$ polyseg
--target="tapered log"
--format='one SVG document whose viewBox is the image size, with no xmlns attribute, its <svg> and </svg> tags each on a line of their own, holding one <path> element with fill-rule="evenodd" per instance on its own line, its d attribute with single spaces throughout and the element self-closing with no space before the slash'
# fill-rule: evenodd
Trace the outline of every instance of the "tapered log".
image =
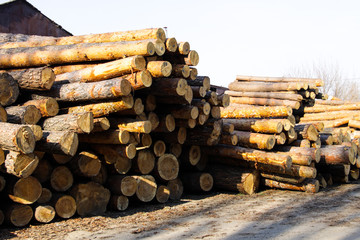
<svg viewBox="0 0 360 240">
<path fill-rule="evenodd" d="M 174 38 L 167 38 L 165 42 L 166 48 L 167 51 L 172 52 L 176 52 L 177 48 L 178 48 L 178 44 L 176 39 Z"/>
<path fill-rule="evenodd" d="M 71 82 L 91 82 L 100 81 L 121 76 L 121 75 L 133 73 L 134 71 L 138 71 L 145 70 L 146 63 L 144 57 L 140 56 L 134 56 L 132 57 L 124 58 L 105 63 L 100 64 L 90 67 L 75 71 L 56 75 L 56 81 L 61 81 L 65 80 Z"/>
<path fill-rule="evenodd" d="M 151 94 L 158 96 L 181 96 L 185 95 L 187 83 L 185 79 L 181 78 L 158 78 L 153 81 L 153 83 L 151 87 Z"/>
<path fill-rule="evenodd" d="M 127 209 L 129 204 L 129 201 L 128 197 L 121 195 L 112 195 L 110 198 L 108 206 L 112 209 L 115 210 L 119 211 L 123 211 Z"/>
<path fill-rule="evenodd" d="M 70 166 L 72 170 L 73 173 L 78 175 L 81 176 L 88 177 L 92 177 L 96 176 L 99 172 L 101 167 L 101 162 L 99 158 L 94 153 L 86 151 L 82 151 L 70 162 Z"/>
<path fill-rule="evenodd" d="M 234 131 L 233 134 L 235 134 L 238 138 L 238 144 L 241 146 L 252 148 L 263 149 L 268 149 L 268 150 L 272 149 L 275 145 L 276 141 L 274 136 L 265 134 L 254 133 L 243 131 Z"/>
<path fill-rule="evenodd" d="M 201 125 L 201 126 L 205 124 L 209 118 L 210 116 L 211 115 L 206 115 L 202 113 L 200 113 L 197 119 L 197 121 L 195 120 L 194 128 L 197 125 Z M 212 109 L 216 108 L 217 107 L 213 107 Z M 211 116 L 214 118 L 216 117 Z M 193 120 L 195 119 L 190 119 Z"/>
<path fill-rule="evenodd" d="M 324 129 L 324 123 L 322 122 L 314 122 L 312 123 L 308 123 L 308 124 L 312 124 L 318 132 L 322 132 Z M 308 125 L 305 123 L 301 123 L 297 124 L 297 126 L 306 125 Z"/>
<path fill-rule="evenodd" d="M 288 146 L 277 146 L 276 149 L 283 152 L 287 153 L 287 152 L 291 153 L 298 154 L 306 156 L 310 156 L 317 164 L 320 161 L 321 153 L 319 149 L 311 148 L 300 147 Z"/>
<path fill-rule="evenodd" d="M 359 111 L 353 110 L 355 111 L 340 111 L 316 113 L 305 113 L 301 120 L 301 122 L 318 121 L 336 120 L 340 120 L 347 119 L 347 120 L 348 121 L 342 124 L 344 124 L 348 122 L 350 119 L 347 118 L 351 118 L 356 117 L 360 116 L 360 115 Z M 325 126 L 324 126 L 325 128 L 327 127 Z"/>
<path fill-rule="evenodd" d="M 321 155 L 321 161 L 329 165 L 348 164 L 355 164 L 356 160 L 356 155 L 353 148 L 351 147 L 346 146 L 330 145 L 332 146 L 327 146 L 323 147 L 320 149 Z"/>
<path fill-rule="evenodd" d="M 119 195 L 123 195 L 128 197 L 132 196 L 136 193 L 137 187 L 137 181 L 135 177 L 131 176 L 117 175 L 113 175 L 108 178 L 107 185 L 112 194 Z"/>
<path fill-rule="evenodd" d="M 42 139 L 43 135 L 43 131 L 41 127 L 42 126 L 36 125 L 25 125 L 29 127 L 30 127 L 30 128 L 34 134 L 36 142 L 37 141 L 38 141 Z"/>
<path fill-rule="evenodd" d="M 231 91 L 227 90 L 229 91 L 225 91 L 225 95 L 226 94 L 232 97 L 239 97 L 258 98 L 278 99 L 297 101 L 301 101 L 304 99 L 303 98 L 300 94 L 281 92 L 247 92 L 235 91 Z"/>
<path fill-rule="evenodd" d="M 145 70 L 146 71 L 142 71 L 126 75 L 125 75 L 121 77 L 127 80 L 128 80 L 132 87 L 134 91 L 139 90 L 144 88 L 149 87 L 152 85 L 152 77 L 149 71 Z"/>
<path fill-rule="evenodd" d="M 34 217 L 36 220 L 37 221 L 41 223 L 48 223 L 52 221 L 55 217 L 56 213 L 54 208 L 52 206 L 48 205 L 40 205 L 35 208 Z"/>
<path fill-rule="evenodd" d="M 270 92 L 294 90 L 298 90 L 302 89 L 307 90 L 308 85 L 304 83 L 298 82 L 275 83 L 255 82 L 242 82 L 234 81 L 236 82 L 231 82 L 228 86 L 229 90 L 233 91 L 248 92 Z"/>
<path fill-rule="evenodd" d="M 35 124 L 40 120 L 41 116 L 41 114 L 39 110 L 33 105 L 30 105 L 26 106 L 14 106 L 8 107 L 6 108 L 7 116 L 7 121 L 11 123 L 24 124 Z"/>
<path fill-rule="evenodd" d="M 226 94 L 220 94 L 222 95 L 217 95 L 217 100 L 219 105 L 223 107 L 228 107 L 230 104 L 230 96 Z"/>
<path fill-rule="evenodd" d="M 324 85 L 324 81 L 322 79 L 312 78 L 308 78 L 280 77 L 269 77 L 251 76 L 247 76 L 237 75 L 236 78 L 236 80 L 241 81 L 253 81 L 258 82 L 256 81 L 269 82 L 302 82 L 313 83 L 316 85 L 314 86 L 320 87 Z"/>
<path fill-rule="evenodd" d="M 39 160 L 36 155 L 32 153 L 28 154 L 23 154 L 19 152 L 10 151 L 6 156 L 5 165 L 7 173 L 14 175 L 21 178 L 26 178 L 30 176 L 35 170 L 38 166 Z"/>
<path fill-rule="evenodd" d="M 67 219 L 72 217 L 76 212 L 76 202 L 74 198 L 72 196 L 68 195 L 60 194 L 56 194 L 51 201 L 52 206 L 54 206 L 56 213 L 60 218 Z"/>
<path fill-rule="evenodd" d="M 234 124 L 227 122 L 228 119 L 223 119 L 222 122 L 223 120 L 222 132 L 225 133 L 230 133 L 230 134 L 234 132 L 235 128 Z"/>
<path fill-rule="evenodd" d="M 5 214 L 6 218 L 5 216 L 7 222 L 16 227 L 23 227 L 27 225 L 31 220 L 33 216 L 33 211 L 31 207 L 26 205 L 18 204 L 13 204 L 6 210 Z"/>
<path fill-rule="evenodd" d="M 210 90 L 210 78 L 207 76 L 196 76 L 196 79 L 192 80 L 187 80 L 188 85 L 193 86 L 200 86 L 204 87 L 205 92 Z"/>
<path fill-rule="evenodd" d="M 302 183 L 305 179 L 306 178 L 300 177 L 290 177 L 286 175 L 279 174 L 275 174 L 261 173 L 261 177 L 271 180 L 274 180 L 280 182 L 292 184 L 298 184 Z"/>
<path fill-rule="evenodd" d="M 230 105 L 229 107 L 225 108 L 220 108 L 221 114 L 221 118 L 237 118 L 235 119 L 244 118 L 258 118 L 279 117 L 286 117 L 292 114 L 292 110 L 290 107 L 284 106 L 267 106 L 261 107 L 241 108 Z"/>
<path fill-rule="evenodd" d="M 118 128 L 121 130 L 130 132 L 149 133 L 150 133 L 152 128 L 151 123 L 150 121 L 139 121 L 134 119 L 128 118 L 109 118 L 111 128 Z"/>
<path fill-rule="evenodd" d="M 111 196 L 110 191 L 99 184 L 94 182 L 88 182 L 90 183 L 76 185 L 71 191 L 71 194 L 74 198 L 76 202 L 76 212 L 81 216 L 96 215 L 103 214 L 106 210 L 106 208 Z"/>
<path fill-rule="evenodd" d="M 302 140 L 297 140 L 292 142 L 291 144 L 292 146 L 303 147 L 310 148 L 310 141 L 308 139 L 304 139 Z"/>
<path fill-rule="evenodd" d="M 64 131 L 69 130 L 73 131 L 77 133 L 89 133 L 93 130 L 94 126 L 93 114 L 90 112 L 85 112 L 87 113 L 74 114 L 70 114 L 58 115 L 54 117 L 46 119 L 43 124 L 43 127 L 45 131 Z"/>
<path fill-rule="evenodd" d="M 19 88 L 18 84 L 11 75 L 10 75 L 6 73 L 0 73 L 0 105 L 3 106 L 7 106 L 13 104 L 17 99 L 19 95 Z"/>
<path fill-rule="evenodd" d="M 143 202 L 149 202 L 156 197 L 157 185 L 154 178 L 150 175 L 144 175 L 142 176 L 137 176 L 136 178 L 137 182 L 137 186 L 136 195 L 139 200 Z"/>
<path fill-rule="evenodd" d="M 190 75 L 190 69 L 188 65 L 180 64 L 176 64 L 172 66 L 172 71 L 171 75 L 177 77 L 188 78 Z"/>
<path fill-rule="evenodd" d="M 159 157 L 165 154 L 166 150 L 166 145 L 164 141 L 160 140 L 156 141 L 153 145 L 153 151 L 156 157 Z"/>
<path fill-rule="evenodd" d="M 156 163 L 155 166 L 155 173 L 163 180 L 168 181 L 177 178 L 179 171 L 179 164 L 177 159 L 174 155 L 170 154 L 164 154 L 164 155 L 158 158 Z"/>
<path fill-rule="evenodd" d="M 317 168 L 318 168 L 320 172 L 327 172 L 331 173 L 334 178 L 336 176 L 341 177 L 345 177 L 349 175 L 350 174 L 351 166 L 348 164 L 339 164 L 337 165 L 318 165 Z"/>
<path fill-rule="evenodd" d="M 90 67 L 92 67 L 99 63 L 93 62 L 95 63 L 89 62 L 87 63 L 83 63 L 68 65 L 70 64 L 54 66 L 53 65 L 52 69 L 55 75 L 59 75 L 61 74 L 75 71 Z"/>
<path fill-rule="evenodd" d="M 180 178 L 176 178 L 176 179 L 168 181 L 167 186 L 169 188 L 170 192 L 170 196 L 169 196 L 171 200 L 179 200 L 181 197 L 183 193 L 184 189 L 182 182 Z"/>
<path fill-rule="evenodd" d="M 227 119 L 223 119 L 224 123 L 227 124 L 232 124 L 234 125 L 234 129 L 244 131 L 251 131 L 265 133 L 278 133 L 282 132 L 283 128 L 283 126 L 280 122 L 275 119 Z"/>
<path fill-rule="evenodd" d="M 52 198 L 52 192 L 47 188 L 42 188 L 42 192 L 38 200 L 37 201 L 38 204 L 42 204 L 49 203 Z"/>
<path fill-rule="evenodd" d="M 23 204 L 31 204 L 37 201 L 41 194 L 42 188 L 41 184 L 40 183 L 35 177 L 30 176 L 26 178 L 21 178 L 17 180 L 14 182 L 8 182 L 7 186 L 9 199 L 10 198 L 13 202 L 15 202 Z"/>
<path fill-rule="evenodd" d="M 30 47 L 52 45 L 66 45 L 86 42 L 87 43 L 102 42 L 125 41 L 134 41 L 148 39 L 159 39 L 164 42 L 166 38 L 165 35 L 165 31 L 161 28 L 148 28 L 150 29 L 133 30 L 129 31 L 113 32 L 108 33 L 94 34 L 75 36 L 61 37 L 57 38 L 45 36 L 21 35 L 18 34 L 14 36 L 13 35 L 8 37 L 7 40 L 11 39 L 15 40 L 13 41 L 1 44 L 1 48 Z"/>
<path fill-rule="evenodd" d="M 214 180 L 211 174 L 207 173 L 197 172 L 187 172 L 182 174 L 181 178 L 183 183 L 186 190 L 186 191 L 197 192 L 207 192 L 211 190 L 213 188 Z"/>
<path fill-rule="evenodd" d="M 196 68 L 192 67 L 190 67 L 190 74 L 189 79 L 191 80 L 195 80 L 197 78 L 198 74 L 198 70 Z"/>
<path fill-rule="evenodd" d="M 266 98 L 243 97 L 232 97 L 231 95 L 230 99 L 230 103 L 241 104 L 259 105 L 274 106 L 289 106 L 293 109 L 299 109 L 300 107 L 300 102 L 296 101 L 280 99 Z"/>
<path fill-rule="evenodd" d="M 152 77 L 169 77 L 171 74 L 172 70 L 172 66 L 170 62 L 166 61 L 149 61 L 147 65 L 147 70 L 151 73 Z"/>
<path fill-rule="evenodd" d="M 292 164 L 300 165 L 305 166 L 310 166 L 313 160 L 312 156 L 299 154 L 300 153 L 284 152 L 276 152 L 280 154 L 288 155 L 290 156 L 292 160 Z"/>
<path fill-rule="evenodd" d="M 235 168 L 223 165 L 213 165 L 213 163 L 210 167 L 210 171 L 214 181 L 214 186 L 218 189 L 239 192 L 243 194 L 253 194 L 257 192 L 259 188 L 260 180 L 260 175 L 259 171 L 255 170 Z"/>
<path fill-rule="evenodd" d="M 102 117 L 112 113 L 115 113 L 123 110 L 130 109 L 133 107 L 134 102 L 132 97 L 130 96 L 125 96 L 127 97 L 123 97 L 121 101 L 113 102 L 106 102 L 93 104 L 83 105 L 84 106 L 71 107 L 68 109 L 68 113 L 75 113 L 77 114 L 87 112 L 92 112 L 95 118 L 96 117 Z"/>
<path fill-rule="evenodd" d="M 300 137 L 303 139 L 307 139 L 311 141 L 315 141 L 317 140 L 319 135 L 318 132 L 315 127 L 311 124 L 302 124 L 300 125 L 296 125 L 294 128 L 298 135 L 298 137 Z"/>
<path fill-rule="evenodd" d="M 21 125 L 0 122 L 0 147 L 5 150 L 11 150 L 21 152 L 25 154 L 28 154 L 33 152 L 35 147 L 35 137 L 30 127 Z"/>
<path fill-rule="evenodd" d="M 313 113 L 330 112 L 335 111 L 354 110 L 360 110 L 360 103 L 355 103 L 351 104 L 346 104 L 335 106 L 327 105 L 323 105 L 310 107 L 306 107 L 304 111 L 306 112 L 304 113 Z"/>
<path fill-rule="evenodd" d="M 141 150 L 139 151 L 138 152 L 137 157 L 135 157 L 132 163 L 133 164 L 133 168 L 136 172 L 146 175 L 144 174 L 149 174 L 154 169 L 155 165 L 155 157 L 153 153 L 151 151 L 147 150 Z"/>
<path fill-rule="evenodd" d="M 154 44 L 148 40 L 142 40 L 144 41 L 120 42 L 98 43 L 84 43 L 69 45 L 36 47 L 16 49 L 1 49 L 0 64 L 3 68 L 16 68 L 36 66 L 40 66 L 81 62 L 92 61 L 111 60 L 121 58 L 125 56 L 132 56 L 139 55 L 146 56 L 153 55 L 155 52 Z"/>
<path fill-rule="evenodd" d="M 284 169 L 289 169 L 291 165 L 291 157 L 287 155 L 261 151 L 248 148 L 238 147 L 223 145 L 219 145 L 215 148 L 207 148 L 206 150 L 207 154 L 212 155 L 218 156 L 235 158 L 241 160 L 249 161 L 259 163 L 263 163 L 269 165 L 280 166 L 286 168 Z"/>
<path fill-rule="evenodd" d="M 200 161 L 201 157 L 201 150 L 200 146 L 192 145 L 190 146 L 186 146 L 186 147 L 182 149 L 181 159 L 181 163 L 185 163 L 189 165 L 194 166 Z"/>
<path fill-rule="evenodd" d="M 99 100 L 115 99 L 121 96 L 126 96 L 130 94 L 131 90 L 131 85 L 127 79 L 121 78 L 115 78 L 111 79 L 98 82 L 86 83 L 75 82 L 75 83 L 62 84 L 58 83 L 53 85 L 52 89 L 50 91 L 39 93 L 33 94 L 30 96 L 34 99 L 39 99 L 43 98 L 47 96 L 52 97 L 57 101 L 68 102 Z"/>
<path fill-rule="evenodd" d="M 287 140 L 287 143 L 290 144 L 298 139 L 298 135 L 296 131 L 295 131 L 293 127 L 292 127 L 288 130 L 290 131 L 285 131 L 286 136 Z"/>
<path fill-rule="evenodd" d="M 296 184 L 284 183 L 273 180 L 268 179 L 264 179 L 263 184 L 266 186 L 273 188 L 285 189 L 298 191 L 302 191 L 310 193 L 317 193 L 319 190 L 319 181 L 315 179 L 313 179 L 305 180 L 303 183 L 295 185 Z"/>
<path fill-rule="evenodd" d="M 44 152 L 60 154 L 74 156 L 77 150 L 79 142 L 78 135 L 75 133 L 71 131 L 44 131 L 43 133 L 43 137 L 36 146 L 36 150 Z"/>
<path fill-rule="evenodd" d="M 73 175 L 71 171 L 65 166 L 57 166 L 53 171 L 50 178 L 50 183 L 52 188 L 56 191 L 60 192 L 64 192 L 71 188 L 73 184 Z"/>
</svg>

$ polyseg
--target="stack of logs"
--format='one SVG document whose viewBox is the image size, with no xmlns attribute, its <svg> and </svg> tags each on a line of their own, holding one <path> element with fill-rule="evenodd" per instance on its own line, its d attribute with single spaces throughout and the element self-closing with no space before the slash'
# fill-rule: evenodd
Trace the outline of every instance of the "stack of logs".
<svg viewBox="0 0 360 240">
<path fill-rule="evenodd" d="M 255 77 L 237 76 L 237 80 L 229 84 L 229 90 L 224 92 L 230 96 L 230 106 L 221 109 L 221 116 L 225 125 L 232 124 L 235 130 L 229 134 L 223 133 L 222 138 L 235 135 L 238 140 L 220 144 L 215 148 L 210 148 L 206 151 L 212 156 L 211 160 L 217 167 L 221 166 L 223 174 L 227 176 L 227 181 L 216 181 L 216 174 L 214 174 L 214 185 L 222 189 L 238 191 L 247 194 L 255 193 L 260 185 L 277 188 L 288 189 L 310 192 L 317 192 L 320 186 L 325 187 L 334 181 L 347 182 L 350 173 L 353 179 L 358 179 L 359 169 L 356 140 L 351 142 L 350 136 L 342 141 L 338 140 L 330 143 L 331 139 L 340 134 L 330 129 L 324 128 L 324 124 L 317 122 L 296 124 L 315 101 L 315 97 L 319 96 L 317 87 L 323 84 L 322 80 L 316 79 L 290 78 Z M 306 98 L 306 89 L 310 89 L 311 98 Z"/>
<path fill-rule="evenodd" d="M 0 223 L 4 221 L 18 227 L 27 225 L 31 220 L 44 223 L 50 222 L 55 218 L 69 218 L 76 214 L 83 216 L 103 213 L 106 209 L 125 210 L 130 203 L 156 201 L 164 204 L 169 199 L 180 199 L 184 189 L 191 191 L 211 191 L 213 184 L 212 174 L 204 172 L 207 160 L 200 146 L 215 145 L 220 141 L 223 125 L 220 116 L 220 107 L 225 107 L 230 103 L 226 94 L 218 95 L 210 86 L 210 78 L 203 76 L 197 76 L 198 52 L 191 50 L 188 42 L 177 42 L 175 38 L 166 38 L 164 29 L 152 29 L 56 38 L 50 37 L 2 34 L 1 39 L 8 40 L 0 44 L 0 163 L 2 168 L 0 174 L 0 194 L 1 198 Z"/>
</svg>

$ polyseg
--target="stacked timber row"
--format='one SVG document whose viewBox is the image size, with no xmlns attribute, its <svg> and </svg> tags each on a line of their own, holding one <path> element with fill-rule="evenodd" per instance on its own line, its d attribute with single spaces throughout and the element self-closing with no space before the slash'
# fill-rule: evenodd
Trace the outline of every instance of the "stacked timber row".
<svg viewBox="0 0 360 240">
<path fill-rule="evenodd" d="M 0 176 L 1 208 L 0 221 L 17 226 L 25 226 L 32 220 L 45 223 L 57 218 L 69 218 L 76 214 L 83 216 L 103 213 L 106 209 L 125 210 L 130 203 L 156 201 L 161 203 L 181 197 L 183 190 L 204 191 L 212 190 L 212 175 L 204 171 L 207 159 L 202 153 L 202 146 L 216 144 L 220 139 L 222 128 L 220 117 L 220 106 L 228 105 L 228 98 L 224 95 L 218 95 L 210 89 L 210 78 L 198 76 L 196 66 L 199 60 L 198 52 L 191 50 L 188 42 L 177 42 L 175 38 L 167 38 L 162 28 L 58 38 L 35 36 L 8 36 L 12 41 L 0 43 L 0 136 L 0 162 L 2 169 Z"/>
</svg>

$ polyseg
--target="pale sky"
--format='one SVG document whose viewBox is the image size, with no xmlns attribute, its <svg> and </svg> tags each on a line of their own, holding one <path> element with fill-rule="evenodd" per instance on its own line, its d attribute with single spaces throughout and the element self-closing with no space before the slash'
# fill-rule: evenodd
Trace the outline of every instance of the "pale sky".
<svg viewBox="0 0 360 240">
<path fill-rule="evenodd" d="M 212 84 L 226 86 L 235 79 L 235 75 L 282 76 L 288 74 L 294 69 L 320 62 L 338 66 L 344 76 L 360 80 L 360 0 L 281 0 L 195 1 L 184 0 L 180 1 L 136 0 L 117 0 L 71 0 L 54 1 L 44 0 L 27 0 L 48 17 L 70 32 L 75 35 L 147 28 L 154 27 L 167 27 L 168 37 L 174 37 L 179 41 L 188 41 L 192 49 L 197 51 L 200 56 L 200 62 L 197 67 L 200 75 L 206 75 L 210 77 Z"/>
</svg>

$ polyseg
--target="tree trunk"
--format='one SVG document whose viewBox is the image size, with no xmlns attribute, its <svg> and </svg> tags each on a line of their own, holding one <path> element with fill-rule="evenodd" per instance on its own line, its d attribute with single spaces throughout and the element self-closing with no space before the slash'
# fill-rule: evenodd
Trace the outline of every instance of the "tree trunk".
<svg viewBox="0 0 360 240">
<path fill-rule="evenodd" d="M 171 105 L 167 106 L 163 106 L 160 110 L 164 113 L 168 113 L 170 112 L 175 119 L 196 119 L 199 115 L 199 110 L 196 106 L 186 105 Z"/>
<path fill-rule="evenodd" d="M 36 100 L 31 100 L 24 103 L 23 106 L 25 106 L 34 105 L 40 112 L 42 117 L 50 117 L 55 116 L 58 114 L 59 110 L 59 106 L 57 102 L 54 98 L 49 97 L 47 98 Z M 49 91 L 45 92 L 48 93 L 48 92 Z"/>
<path fill-rule="evenodd" d="M 281 92 L 247 92 L 231 91 L 227 90 L 229 91 L 225 91 L 225 95 L 226 94 L 232 97 L 241 97 L 258 98 L 279 99 L 297 101 L 301 101 L 304 99 L 303 98 L 300 94 Z"/>
<path fill-rule="evenodd" d="M 52 206 L 48 205 L 40 205 L 35 208 L 34 217 L 36 220 L 37 221 L 41 223 L 48 223 L 52 221 L 55 217 L 56 213 L 55 209 Z"/>
<path fill-rule="evenodd" d="M 53 171 L 50 178 L 50 182 L 51 186 L 55 191 L 60 192 L 64 192 L 71 188 L 73 184 L 73 175 L 71 171 L 65 166 L 57 166 Z"/>
<path fill-rule="evenodd" d="M 179 179 L 181 178 L 176 178 L 176 179 L 168 181 L 167 186 L 169 188 L 170 192 L 170 199 L 173 200 L 180 200 L 181 197 L 183 193 L 184 188 L 181 180 Z"/>
<path fill-rule="evenodd" d="M 142 40 L 144 41 L 122 42 L 92 43 L 82 43 L 70 45 L 57 46 L 55 45 L 41 47 L 21 48 L 0 49 L 0 65 L 4 68 L 17 68 L 37 66 L 42 66 L 60 64 L 93 61 L 112 60 L 121 58 L 125 56 L 132 56 L 139 55 L 146 56 L 153 55 L 155 52 L 154 44 L 148 40 Z"/>
<path fill-rule="evenodd" d="M 146 61 L 145 61 L 144 57 L 140 56 L 133 56 L 112 61 L 96 65 L 75 71 L 56 75 L 56 81 L 82 82 L 95 82 L 104 80 L 114 78 L 121 76 L 125 74 L 129 74 L 138 71 L 145 70 Z"/>
<path fill-rule="evenodd" d="M 41 194 L 42 188 L 41 184 L 40 183 L 35 177 L 30 176 L 26 178 L 15 179 L 17 180 L 14 182 L 9 182 L 7 183 L 8 195 L 10 199 L 14 202 L 16 202 L 22 204 L 32 204 L 38 200 Z"/>
<path fill-rule="evenodd" d="M 238 144 L 241 146 L 252 148 L 260 149 L 264 149 L 271 150 L 275 145 L 276 141 L 274 136 L 269 134 L 265 134 L 253 133 L 245 131 L 234 131 L 233 134 L 235 134 L 238 138 Z"/>
<path fill-rule="evenodd" d="M 179 163 L 177 159 L 174 155 L 170 154 L 164 154 L 164 155 L 158 158 L 155 165 L 155 171 L 159 176 L 161 179 L 166 181 L 173 180 L 178 177 L 179 169 Z"/>
<path fill-rule="evenodd" d="M 245 97 L 230 97 L 230 103 L 241 104 L 259 105 L 274 106 L 289 106 L 293 109 L 299 109 L 300 107 L 300 102 L 296 101 L 280 99 L 268 98 Z"/>
<path fill-rule="evenodd" d="M 119 155 L 120 157 L 132 159 L 135 157 L 136 153 L 136 148 L 134 144 L 122 145 L 118 145 L 98 144 L 91 144 L 91 146 L 94 150 L 103 155 L 104 155 L 106 159 L 107 154 L 109 158 L 107 162 L 110 161 L 109 164 L 114 163 L 114 160 L 111 161 L 111 157 L 114 155 Z"/>
<path fill-rule="evenodd" d="M 274 135 L 276 142 L 277 145 L 283 145 L 285 144 L 287 139 L 286 138 L 286 134 L 283 132 L 279 133 L 281 134 L 275 135 Z"/>
<path fill-rule="evenodd" d="M 239 192 L 243 194 L 253 194 L 257 192 L 259 188 L 260 179 L 260 175 L 258 171 L 254 170 L 235 168 L 223 165 L 210 165 L 210 171 L 212 176 L 214 180 L 214 186 L 219 189 L 230 191 Z"/>
<path fill-rule="evenodd" d="M 308 139 L 305 139 L 301 140 L 297 140 L 292 142 L 291 144 L 292 146 L 301 147 L 305 147 L 309 148 L 311 147 L 310 145 L 310 141 Z"/>
<path fill-rule="evenodd" d="M 213 187 L 214 180 L 213 179 L 212 175 L 208 173 L 196 172 L 187 172 L 183 173 L 181 178 L 186 190 L 187 191 L 200 193 L 198 192 L 206 192 L 210 191 Z"/>
<path fill-rule="evenodd" d="M 137 157 L 133 160 L 132 165 L 132 166 L 135 171 L 140 173 L 144 175 L 148 174 L 153 171 L 153 170 L 155 166 L 155 157 L 153 153 L 150 151 L 145 149 L 143 150 L 138 151 Z"/>
<path fill-rule="evenodd" d="M 351 104 L 346 104 L 335 106 L 327 105 L 323 105 L 310 107 L 306 107 L 304 111 L 306 112 L 304 113 L 315 113 L 328 112 L 332 112 L 348 110 L 360 110 L 360 103 L 355 103 Z"/>
<path fill-rule="evenodd" d="M 276 153 L 288 155 L 292 158 L 292 164 L 294 164 L 306 166 L 310 166 L 313 160 L 312 156 L 300 154 L 301 153 L 284 152 L 278 152 Z"/>
<path fill-rule="evenodd" d="M 27 225 L 31 220 L 33 216 L 33 211 L 31 207 L 27 205 L 17 204 L 12 204 L 12 205 L 8 207 L 5 213 L 6 218 L 5 216 L 7 222 L 16 227 L 23 227 Z"/>
<path fill-rule="evenodd" d="M 121 115 L 119 116 L 128 115 L 140 115 L 145 112 L 144 111 L 145 106 L 143 105 L 142 100 L 141 98 L 136 98 L 135 100 L 132 108 L 121 111 L 116 113 L 116 115 Z"/>
<path fill-rule="evenodd" d="M 43 125 L 43 129 L 46 131 L 65 131 L 67 130 L 72 131 L 78 133 L 89 133 L 93 130 L 94 126 L 94 122 L 93 115 L 91 112 L 84 112 L 86 113 L 74 114 L 70 114 L 58 115 L 54 117 L 48 118 L 44 121 Z"/>
<path fill-rule="evenodd" d="M 320 160 L 321 155 L 320 150 L 313 148 L 298 147 L 288 146 L 278 146 L 276 149 L 283 152 L 286 152 L 299 154 L 307 156 L 310 156 L 317 164 Z"/>
<path fill-rule="evenodd" d="M 78 184 L 71 190 L 71 194 L 74 198 L 76 202 L 76 210 L 79 215 L 82 216 L 96 215 L 103 214 L 106 210 L 111 195 L 109 190 L 98 184 L 94 182 L 90 182 L 86 184 Z"/>
<path fill-rule="evenodd" d="M 332 146 L 327 146 L 323 147 L 320 149 L 321 155 L 321 161 L 329 165 L 348 164 L 355 164 L 356 160 L 356 155 L 353 148 L 351 147 L 346 146 L 330 145 Z"/>
<path fill-rule="evenodd" d="M 300 125 L 296 125 L 294 128 L 298 135 L 298 137 L 300 137 L 303 139 L 307 139 L 311 141 L 315 141 L 318 139 L 319 135 L 319 134 L 315 127 L 311 124 L 302 124 Z"/>
<path fill-rule="evenodd" d="M 149 202 L 156 197 L 157 185 L 153 176 L 149 175 L 144 175 L 142 176 L 137 176 L 136 178 L 137 182 L 137 186 L 136 195 L 139 200 L 143 202 Z"/>
<path fill-rule="evenodd" d="M 279 121 L 276 119 L 223 119 L 224 124 L 233 124 L 235 130 L 246 131 L 250 131 L 264 133 L 278 133 L 282 132 L 283 128 L 283 124 Z"/>
<path fill-rule="evenodd" d="M 23 154 L 19 152 L 10 151 L 6 156 L 5 165 L 7 172 L 7 173 L 12 174 L 20 178 L 26 178 L 30 176 L 35 170 L 38 166 L 39 160 L 37 156 L 32 153 L 28 154 Z"/>
<path fill-rule="evenodd" d="M 153 132 L 163 132 L 167 133 L 168 132 L 172 132 L 174 131 L 176 126 L 175 125 L 175 119 L 172 114 L 168 114 L 164 115 L 160 115 L 160 121 L 157 127 L 158 128 L 153 129 Z"/>
<path fill-rule="evenodd" d="M 292 110 L 290 107 L 284 106 L 274 106 L 254 107 L 246 108 L 240 107 L 236 107 L 233 105 L 228 106 L 230 107 L 224 108 L 220 107 L 221 114 L 221 118 L 237 118 L 235 119 L 244 118 L 259 118 L 280 117 L 286 117 L 292 114 Z"/>
<path fill-rule="evenodd" d="M 268 179 L 264 179 L 263 184 L 266 186 L 273 188 L 285 189 L 298 191 L 302 191 L 310 193 L 317 193 L 319 190 L 319 182 L 318 180 L 314 179 L 305 180 L 303 183 L 295 185 L 296 184 L 284 183 L 273 180 Z"/>
<path fill-rule="evenodd" d="M 70 166 L 73 173 L 78 175 L 81 176 L 88 177 L 92 177 L 96 176 L 99 172 L 101 167 L 101 162 L 99 158 L 94 153 L 85 151 L 81 151 L 70 163 Z"/>
<path fill-rule="evenodd" d="M 33 152 L 35 147 L 35 137 L 30 127 L 21 125 L 0 122 L 0 147 L 5 150 L 11 150 L 21 152 L 25 154 L 28 154 Z"/>
<path fill-rule="evenodd" d="M 174 64 L 172 67 L 172 71 L 171 75 L 177 77 L 185 78 L 189 78 L 190 74 L 190 69 L 188 65 L 180 64 Z"/>
<path fill-rule="evenodd" d="M 43 133 L 43 137 L 38 143 L 36 146 L 36 150 L 39 151 L 58 154 L 73 156 L 75 155 L 78 147 L 79 142 L 78 135 L 75 133 L 71 131 L 44 131 Z"/>
<path fill-rule="evenodd" d="M 210 114 L 211 108 L 210 104 L 203 99 L 193 99 L 191 103 L 192 105 L 197 107 L 199 110 L 199 112 L 205 115 L 209 115 Z"/>
<path fill-rule="evenodd" d="M 11 106 L 6 108 L 6 110 L 8 118 L 8 122 L 12 123 L 21 124 L 36 124 L 41 118 L 41 112 L 33 105 L 30 105 L 26 106 Z"/>
<path fill-rule="evenodd" d="M 114 130 L 110 129 L 108 130 L 103 132 L 99 132 L 93 133 L 86 135 L 79 135 L 79 141 L 82 142 L 86 143 L 105 144 L 126 144 L 128 143 L 130 139 L 130 135 L 128 131 L 120 130 Z"/>
<path fill-rule="evenodd" d="M 119 195 L 123 195 L 128 197 L 132 196 L 136 193 L 137 187 L 137 182 L 136 177 L 132 176 L 116 175 L 114 175 L 109 177 L 107 182 L 107 186 L 112 194 Z"/>
<path fill-rule="evenodd" d="M 17 99 L 20 93 L 19 88 L 17 83 L 12 76 L 6 73 L 0 73 L 0 105 L 3 106 L 7 106 L 13 104 Z"/>
<path fill-rule="evenodd" d="M 186 146 L 182 148 L 182 153 L 180 157 L 182 165 L 184 163 L 187 165 L 194 166 L 200 161 L 201 155 L 201 150 L 200 146 L 192 145 L 190 146 Z"/>
</svg>

